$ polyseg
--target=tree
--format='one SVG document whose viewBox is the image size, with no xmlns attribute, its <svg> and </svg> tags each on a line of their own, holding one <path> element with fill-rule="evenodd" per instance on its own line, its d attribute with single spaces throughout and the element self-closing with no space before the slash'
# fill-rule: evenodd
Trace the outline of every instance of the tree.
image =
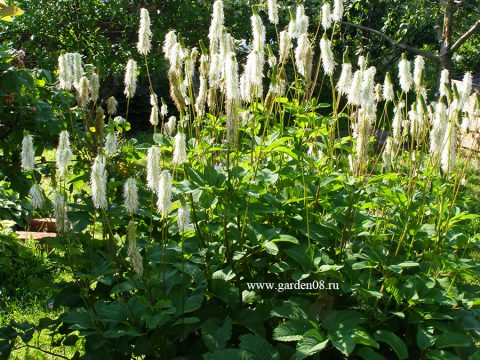
<svg viewBox="0 0 480 360">
<path fill-rule="evenodd" d="M 424 57 L 436 61 L 442 68 L 451 70 L 452 64 L 452 57 L 461 47 L 468 40 L 480 30 L 480 17 L 478 10 L 474 11 L 474 21 L 466 31 L 453 42 L 454 29 L 454 13 L 463 6 L 469 6 L 474 7 L 478 3 L 477 1 L 449 0 L 438 0 L 436 4 L 440 5 L 442 10 L 436 20 L 436 30 L 438 42 L 438 52 L 432 52 L 423 50 L 415 46 L 399 41 L 393 39 L 384 32 L 371 28 L 372 27 L 357 24 L 347 21 L 342 21 L 342 24 L 348 27 L 356 28 L 364 32 L 372 33 L 384 39 L 389 44 L 398 48 Z"/>
</svg>

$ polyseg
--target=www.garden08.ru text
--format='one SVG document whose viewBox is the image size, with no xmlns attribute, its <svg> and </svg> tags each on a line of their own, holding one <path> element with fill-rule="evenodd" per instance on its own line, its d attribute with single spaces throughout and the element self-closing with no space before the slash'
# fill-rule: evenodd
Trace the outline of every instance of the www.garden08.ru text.
<svg viewBox="0 0 480 360">
<path fill-rule="evenodd" d="M 278 283 L 267 283 L 269 282 L 261 283 L 247 283 L 247 290 L 277 290 L 277 292 L 282 292 L 286 290 L 339 290 L 339 283 L 335 282 L 326 282 L 322 280 L 315 280 L 311 282 L 304 282 L 296 281 L 298 282 Z"/>
</svg>

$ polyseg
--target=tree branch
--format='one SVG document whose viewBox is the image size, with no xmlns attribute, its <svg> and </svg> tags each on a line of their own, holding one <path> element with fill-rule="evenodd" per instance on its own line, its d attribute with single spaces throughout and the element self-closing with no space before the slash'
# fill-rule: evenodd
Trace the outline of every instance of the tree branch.
<svg viewBox="0 0 480 360">
<path fill-rule="evenodd" d="M 365 26 L 359 25 L 344 21 L 340 21 L 342 25 L 353 27 L 366 32 L 370 32 L 377 35 L 377 36 L 381 37 L 385 40 L 391 45 L 415 54 L 420 55 L 424 57 L 435 61 L 440 63 L 440 56 L 427 52 L 406 44 L 397 42 L 389 37 L 383 33 L 379 31 Z"/>
<path fill-rule="evenodd" d="M 473 34 L 479 30 L 480 30 L 480 20 L 479 20 L 466 32 L 451 46 L 450 53 L 453 53 L 461 47 Z"/>
</svg>

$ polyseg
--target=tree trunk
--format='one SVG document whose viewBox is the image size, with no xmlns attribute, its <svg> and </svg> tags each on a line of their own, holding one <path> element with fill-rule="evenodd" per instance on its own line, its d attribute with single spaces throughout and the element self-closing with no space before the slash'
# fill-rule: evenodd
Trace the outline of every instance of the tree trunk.
<svg viewBox="0 0 480 360">
<path fill-rule="evenodd" d="M 454 0 L 445 0 L 444 18 L 443 25 L 442 38 L 440 44 L 440 64 L 443 69 L 451 70 L 452 55 L 451 50 L 452 27 L 453 15 L 453 10 Z"/>
</svg>

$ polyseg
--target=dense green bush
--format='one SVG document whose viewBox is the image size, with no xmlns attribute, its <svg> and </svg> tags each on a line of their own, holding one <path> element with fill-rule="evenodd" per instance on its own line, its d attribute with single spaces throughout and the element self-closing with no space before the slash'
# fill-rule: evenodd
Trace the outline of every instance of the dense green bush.
<svg viewBox="0 0 480 360">
<path fill-rule="evenodd" d="M 20 173 L 18 165 L 20 160 L 19 153 L 21 140 L 26 130 L 35 133 L 38 138 L 42 140 L 37 142 L 36 149 L 36 154 L 41 155 L 44 149 L 52 147 L 60 128 L 60 121 L 54 114 L 53 108 L 66 101 L 65 97 L 59 96 L 52 85 L 54 78 L 52 74 L 45 70 L 30 70 L 25 68 L 23 61 L 23 53 L 0 44 L 0 151 L 2 158 L 0 165 L 0 177 L 8 179 L 13 185 L 14 189 L 18 190 L 25 195 L 27 183 Z"/>
</svg>

